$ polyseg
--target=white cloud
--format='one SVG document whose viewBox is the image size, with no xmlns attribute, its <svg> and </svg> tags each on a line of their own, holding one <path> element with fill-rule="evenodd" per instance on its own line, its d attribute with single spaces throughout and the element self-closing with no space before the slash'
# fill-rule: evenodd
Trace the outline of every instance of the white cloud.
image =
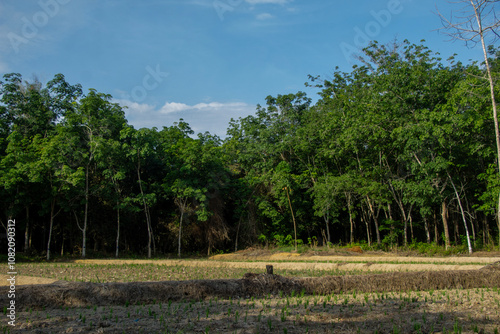
<svg viewBox="0 0 500 334">
<path fill-rule="evenodd" d="M 257 20 L 266 20 L 274 18 L 272 17 L 274 16 L 268 13 L 260 13 L 262 14 L 258 14 L 256 17 Z"/>
<path fill-rule="evenodd" d="M 124 99 L 114 99 L 113 101 L 123 106 L 127 106 L 125 112 L 128 123 L 132 125 L 136 128 L 153 127 L 160 129 L 164 126 L 168 127 L 181 118 L 189 124 L 196 133 L 203 133 L 207 131 L 220 137 L 224 137 L 231 118 L 236 119 L 250 115 L 255 113 L 256 106 L 241 102 L 220 102 L 200 103 L 191 105 L 175 102 L 168 102 L 159 108 L 148 104 L 142 104 Z"/>
<path fill-rule="evenodd" d="M 191 108 L 190 106 L 182 103 L 171 102 L 171 103 L 168 102 L 158 111 L 165 114 L 172 113 L 180 112 Z"/>
<path fill-rule="evenodd" d="M 215 109 L 213 110 L 224 108 L 230 108 L 239 109 L 244 108 L 248 106 L 246 103 L 226 103 L 212 102 L 210 103 L 200 103 L 193 106 L 193 108 L 200 110 L 207 109 Z"/>
<path fill-rule="evenodd" d="M 148 104 L 142 104 L 128 100 L 124 99 L 113 99 L 113 102 L 117 103 L 123 107 L 127 107 L 130 113 L 141 114 L 149 112 L 154 111 L 155 108 L 156 107 Z"/>
<path fill-rule="evenodd" d="M 236 109 L 248 106 L 244 103 L 221 103 L 217 102 L 205 103 L 200 103 L 192 106 L 182 103 L 172 102 L 168 102 L 158 111 L 164 114 L 177 113 L 182 112 L 188 110 L 196 110 L 200 111 L 205 110 L 215 110 L 223 108 L 232 108 Z"/>
</svg>

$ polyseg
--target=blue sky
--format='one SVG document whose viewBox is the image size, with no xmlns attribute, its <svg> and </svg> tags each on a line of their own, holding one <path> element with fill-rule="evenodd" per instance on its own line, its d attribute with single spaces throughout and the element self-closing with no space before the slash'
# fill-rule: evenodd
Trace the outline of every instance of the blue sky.
<svg viewBox="0 0 500 334">
<path fill-rule="evenodd" d="M 316 92 L 304 87 L 308 74 L 329 77 L 336 66 L 348 73 L 354 63 L 350 52 L 366 43 L 366 37 L 384 43 L 406 39 L 417 44 L 422 40 L 434 51 L 440 52 L 445 60 L 456 52 L 462 61 L 481 60 L 481 48 L 468 49 L 460 42 L 449 42 L 449 37 L 436 31 L 442 25 L 436 13 L 436 5 L 445 14 L 457 9 L 444 0 L 160 0 L 1 0 L 0 7 L 0 74 L 19 72 L 28 80 L 34 76 L 47 83 L 56 73 L 63 73 L 70 84 L 80 83 L 86 92 L 90 87 L 112 95 L 115 101 L 125 106 L 127 119 L 135 128 L 168 126 L 182 118 L 197 132 L 209 131 L 224 138 L 229 120 L 253 114 L 257 104 L 265 105 L 265 96 L 305 91 L 314 99 Z"/>
</svg>

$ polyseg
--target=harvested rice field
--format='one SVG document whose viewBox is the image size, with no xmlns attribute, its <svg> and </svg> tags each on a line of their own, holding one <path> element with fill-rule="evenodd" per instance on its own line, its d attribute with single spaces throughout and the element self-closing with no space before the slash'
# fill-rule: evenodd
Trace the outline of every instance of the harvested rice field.
<svg viewBox="0 0 500 334">
<path fill-rule="evenodd" d="M 283 253 L 276 255 L 250 256 L 237 254 L 216 256 L 208 260 L 89 260 L 54 263 L 17 263 L 16 292 L 16 326 L 9 326 L 6 306 L 1 324 L 2 333 L 498 333 L 500 329 L 500 265 L 496 256 L 432 258 L 359 255 L 351 256 L 300 256 Z M 0 289 L 0 304 L 8 305 L 6 276 Z M 266 265 L 273 265 L 274 274 L 266 274 Z"/>
</svg>

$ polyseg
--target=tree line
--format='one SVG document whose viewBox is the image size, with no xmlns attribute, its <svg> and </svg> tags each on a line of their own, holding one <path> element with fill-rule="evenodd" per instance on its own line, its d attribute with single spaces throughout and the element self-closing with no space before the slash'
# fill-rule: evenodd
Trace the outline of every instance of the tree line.
<svg viewBox="0 0 500 334">
<path fill-rule="evenodd" d="M 112 102 L 112 96 L 90 89 L 85 94 L 80 84 L 71 85 L 61 73 L 45 84 L 36 80 L 26 81 L 17 73 L 6 74 L 0 84 L 0 191 L 2 210 L 1 223 L 5 226 L 8 219 L 16 218 L 19 250 L 43 253 L 49 260 L 53 254 L 77 254 L 83 257 L 99 252 L 116 256 L 133 254 L 206 253 L 235 250 L 258 243 L 283 245 L 344 243 L 360 243 L 383 248 L 420 243 L 465 245 L 470 250 L 499 245 L 500 223 L 496 218 L 500 186 L 497 164 L 494 120 L 491 116 L 492 105 L 484 63 L 472 62 L 466 65 L 452 57 L 445 61 L 426 47 L 405 42 L 391 45 L 370 44 L 350 72 L 334 71 L 330 78 L 310 76 L 306 86 L 316 88 L 320 98 L 314 103 L 304 92 L 266 97 L 266 106 L 257 106 L 256 114 L 230 121 L 225 140 L 209 133 L 197 134 L 182 119 L 168 127 L 136 129 L 127 123 L 123 108 Z M 500 50 L 489 47 L 489 65 L 494 78 L 500 73 Z"/>
</svg>

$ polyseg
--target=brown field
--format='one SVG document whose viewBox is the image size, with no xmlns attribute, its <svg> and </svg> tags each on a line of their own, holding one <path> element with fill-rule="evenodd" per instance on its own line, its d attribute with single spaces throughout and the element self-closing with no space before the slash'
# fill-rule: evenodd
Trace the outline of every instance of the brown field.
<svg viewBox="0 0 500 334">
<path fill-rule="evenodd" d="M 497 333 L 500 329 L 500 267 L 498 254 L 484 254 L 478 257 L 457 257 L 435 258 L 365 254 L 348 256 L 328 255 L 253 254 L 249 251 L 223 256 L 216 256 L 209 260 L 81 260 L 65 263 L 21 263 L 17 265 L 16 290 L 16 327 L 8 326 L 5 313 L 0 323 L 2 333 L 305 333 Z M 0 305 L 7 305 L 7 285 L 0 288 Z M 264 274 L 266 264 L 273 264 L 275 276 Z"/>
</svg>

